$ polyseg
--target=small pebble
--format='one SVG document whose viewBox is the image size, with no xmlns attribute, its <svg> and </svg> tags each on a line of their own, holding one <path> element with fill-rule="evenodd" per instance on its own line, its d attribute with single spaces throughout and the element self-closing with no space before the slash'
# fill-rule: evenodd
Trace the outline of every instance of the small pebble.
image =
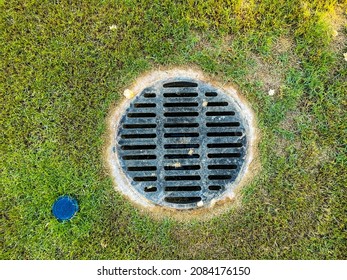
<svg viewBox="0 0 347 280">
<path fill-rule="evenodd" d="M 132 91 L 128 89 L 126 89 L 123 94 L 127 99 L 132 99 L 135 95 L 136 94 Z"/>
<path fill-rule="evenodd" d="M 202 207 L 203 205 L 203 201 L 199 201 L 197 204 L 197 207 Z"/>
</svg>

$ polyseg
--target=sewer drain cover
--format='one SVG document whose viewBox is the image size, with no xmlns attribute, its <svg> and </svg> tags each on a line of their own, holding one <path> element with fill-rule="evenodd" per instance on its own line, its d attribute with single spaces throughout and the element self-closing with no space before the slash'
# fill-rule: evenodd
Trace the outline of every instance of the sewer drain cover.
<svg viewBox="0 0 347 280">
<path fill-rule="evenodd" d="M 244 164 L 247 150 L 247 123 L 238 103 L 229 95 L 207 83 L 189 78 L 180 77 L 160 81 L 145 89 L 132 100 L 120 118 L 116 133 L 115 145 L 113 149 L 118 159 L 118 164 L 126 177 L 130 187 L 139 194 L 141 198 L 149 200 L 152 204 L 179 209 L 190 209 L 208 205 L 213 201 L 219 200 L 232 187 Z"/>
</svg>

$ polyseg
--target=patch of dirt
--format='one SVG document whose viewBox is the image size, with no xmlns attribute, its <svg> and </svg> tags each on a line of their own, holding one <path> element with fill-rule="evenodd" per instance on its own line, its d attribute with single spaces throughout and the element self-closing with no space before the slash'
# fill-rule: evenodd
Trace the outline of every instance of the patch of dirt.
<svg viewBox="0 0 347 280">
<path fill-rule="evenodd" d="M 281 136 L 278 136 L 277 139 L 275 151 L 278 156 L 286 156 L 286 149 L 293 144 L 296 150 L 300 150 L 301 148 L 301 142 L 299 141 L 292 141 Z M 285 119 L 281 122 L 280 127 L 282 129 L 286 131 L 291 132 L 295 134 L 296 126 L 296 119 L 300 114 L 300 113 L 297 109 L 296 111 L 292 111 L 288 112 Z"/>
<path fill-rule="evenodd" d="M 286 116 L 285 120 L 282 121 L 280 125 L 281 128 L 285 130 L 292 131 L 294 131 L 296 127 L 296 120 L 295 120 L 300 114 L 301 113 L 297 110 L 295 111 L 289 111 Z"/>
<path fill-rule="evenodd" d="M 293 50 L 294 42 L 292 38 L 285 36 L 280 36 L 276 42 L 273 47 L 273 51 L 278 53 L 280 54 L 289 52 Z"/>
<path fill-rule="evenodd" d="M 254 54 L 250 57 L 254 60 L 255 64 L 250 73 L 246 75 L 246 79 L 252 82 L 260 81 L 262 84 L 262 89 L 266 92 L 272 89 L 277 93 L 283 81 L 284 77 L 284 69 L 282 69 L 277 65 L 275 63 L 271 63 L 264 60 Z"/>
<path fill-rule="evenodd" d="M 180 247 L 185 248 L 184 255 L 180 256 L 180 258 L 187 258 L 188 255 L 192 259 L 201 258 L 201 255 L 203 255 L 203 252 L 213 252 L 213 254 L 217 256 L 224 255 L 228 254 L 228 249 L 221 245 L 221 240 L 217 238 L 215 234 L 211 233 L 201 232 L 200 230 L 194 229 L 193 230 L 189 227 L 180 226 L 173 231 L 172 238 Z M 199 236 L 199 238 L 195 237 Z M 191 241 L 194 240 L 194 242 Z"/>
<path fill-rule="evenodd" d="M 333 41 L 332 44 L 334 51 L 338 52 L 342 52 L 347 46 L 346 44 L 347 40 L 347 36 L 346 32 L 347 26 L 347 12 L 345 11 L 344 10 L 342 6 L 337 6 L 337 8 L 326 15 L 325 20 L 329 23 L 333 37 Z"/>
<path fill-rule="evenodd" d="M 300 116 L 301 112 L 298 110 L 288 112 L 285 119 L 280 123 L 280 128 L 286 131 L 290 132 L 294 134 L 294 138 L 292 139 L 285 138 L 284 136 L 279 135 L 276 140 L 275 152 L 278 156 L 285 157 L 289 154 L 287 151 L 288 147 L 293 147 L 296 151 L 300 151 L 301 157 L 305 163 L 303 165 L 309 174 L 317 174 L 320 167 L 329 162 L 333 161 L 336 154 L 336 149 L 333 147 L 324 147 L 319 145 L 318 142 L 313 141 L 309 143 L 305 143 L 304 141 L 300 140 L 300 136 L 298 134 L 298 123 L 300 123 L 303 118 L 309 118 L 313 124 L 314 120 L 309 117 L 308 115 L 304 116 Z"/>
<path fill-rule="evenodd" d="M 305 159 L 305 166 L 308 173 L 313 175 L 317 175 L 320 173 L 320 169 L 325 165 L 330 162 L 334 161 L 335 156 L 336 152 L 334 147 L 323 147 L 318 144 L 318 143 L 315 142 L 308 146 L 304 156 L 305 156 L 304 161 Z"/>
<path fill-rule="evenodd" d="M 245 78 L 251 82 L 261 82 L 262 91 L 263 90 L 267 93 L 271 92 L 273 95 L 277 95 L 282 91 L 282 87 L 286 72 L 287 72 L 288 68 L 298 68 L 299 66 L 298 60 L 294 54 L 294 42 L 292 38 L 287 36 L 282 36 L 277 39 L 272 48 L 272 54 L 267 58 L 262 58 L 258 55 L 254 53 L 250 54 L 250 58 L 254 61 L 254 66 Z M 278 57 L 282 55 L 287 55 L 288 62 L 281 62 Z"/>
<path fill-rule="evenodd" d="M 221 41 L 216 42 L 215 44 L 209 40 L 209 38 L 205 36 L 198 33 L 196 33 L 196 37 L 198 38 L 198 41 L 194 47 L 194 51 L 198 52 L 201 51 L 206 51 L 209 53 L 219 53 L 232 51 L 231 45 L 234 38 L 235 37 L 231 35 L 227 35 L 222 38 Z"/>
<path fill-rule="evenodd" d="M 198 32 L 194 32 L 194 34 L 196 42 L 193 47 L 193 49 L 196 53 L 197 52 L 205 50 L 209 50 L 213 49 L 213 45 L 211 43 L 208 39 L 208 38 L 204 36 Z"/>
</svg>

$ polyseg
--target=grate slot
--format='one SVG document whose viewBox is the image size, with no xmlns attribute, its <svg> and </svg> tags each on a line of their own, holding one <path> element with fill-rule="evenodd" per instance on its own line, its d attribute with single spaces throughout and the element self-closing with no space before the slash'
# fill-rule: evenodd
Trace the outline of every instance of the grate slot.
<svg viewBox="0 0 347 280">
<path fill-rule="evenodd" d="M 238 122 L 207 122 L 206 125 L 208 127 L 236 127 L 240 126 L 240 123 Z"/>
<path fill-rule="evenodd" d="M 197 87 L 198 85 L 197 83 L 193 82 L 182 81 L 179 81 L 175 82 L 166 83 L 162 86 L 165 88 L 169 88 L 180 87 L 184 88 L 191 87 Z"/>
<path fill-rule="evenodd" d="M 168 93 L 169 92 L 165 93 L 162 95 L 166 98 L 179 98 L 183 97 L 184 98 L 188 98 L 197 97 L 198 95 L 198 93 L 196 92 L 172 92 Z"/>
<path fill-rule="evenodd" d="M 157 177 L 155 176 L 142 176 L 140 177 L 134 177 L 133 180 L 137 182 L 141 182 L 152 181 L 157 181 Z"/>
<path fill-rule="evenodd" d="M 124 150 L 151 150 L 156 149 L 157 146 L 155 145 L 125 145 L 121 146 L 121 149 Z"/>
<path fill-rule="evenodd" d="M 241 154 L 239 153 L 210 153 L 206 155 L 209 157 L 207 158 L 226 158 L 237 157 L 241 157 Z"/>
<path fill-rule="evenodd" d="M 202 198 L 200 197 L 165 197 L 165 201 L 169 203 L 180 204 L 187 204 L 196 203 L 202 200 Z"/>
<path fill-rule="evenodd" d="M 206 147 L 211 148 L 236 148 L 241 147 L 244 145 L 241 143 L 211 143 L 206 145 L 208 146 Z"/>
<path fill-rule="evenodd" d="M 179 192 L 184 191 L 182 192 L 190 191 L 188 192 L 197 191 L 201 191 L 201 187 L 199 186 L 168 186 L 170 187 L 165 187 L 165 191 L 172 192 L 177 192 L 177 191 Z"/>
<path fill-rule="evenodd" d="M 200 165 L 187 165 L 175 164 L 177 165 L 165 166 L 164 165 L 164 170 L 176 170 L 174 171 L 178 170 L 182 171 L 183 170 L 199 170 L 201 168 Z"/>
<path fill-rule="evenodd" d="M 217 185 L 212 185 L 207 188 L 211 191 L 219 191 L 223 189 L 221 186 Z"/>
<path fill-rule="evenodd" d="M 198 103 L 196 102 L 173 102 L 169 103 L 164 103 L 163 107 L 175 107 L 173 108 L 182 107 L 197 107 L 198 105 Z"/>
<path fill-rule="evenodd" d="M 156 107 L 156 104 L 154 103 L 135 103 L 134 106 L 136 108 L 152 108 Z"/>
<path fill-rule="evenodd" d="M 208 178 L 210 180 L 229 180 L 233 177 L 230 175 L 209 175 Z"/>
<path fill-rule="evenodd" d="M 155 98 L 156 97 L 156 93 L 152 93 L 148 92 L 149 93 L 144 93 L 144 97 L 147 98 Z"/>
<path fill-rule="evenodd" d="M 202 178 L 198 175 L 188 175 L 186 176 L 165 176 L 165 181 L 180 181 L 199 180 Z"/>
<path fill-rule="evenodd" d="M 198 144 L 165 144 L 164 147 L 166 149 L 186 149 L 195 148 L 199 148 L 200 145 Z"/>
<path fill-rule="evenodd" d="M 183 159 L 198 158 L 200 157 L 199 154 L 165 154 L 164 157 L 164 159 Z"/>
<path fill-rule="evenodd" d="M 123 128 L 128 129 L 139 129 L 152 128 L 156 128 L 157 125 L 155 124 L 148 124 L 142 123 L 144 124 L 123 124 Z"/>
<path fill-rule="evenodd" d="M 119 138 L 117 145 L 121 151 L 120 147 L 124 145 L 141 145 L 156 144 L 157 140 L 157 138 L 138 138 L 128 139 L 124 139 L 120 137 Z"/>
<path fill-rule="evenodd" d="M 217 96 L 217 92 L 206 92 L 205 95 L 207 97 L 216 97 Z"/>
<path fill-rule="evenodd" d="M 156 117 L 156 114 L 154 113 L 129 113 L 126 115 L 130 118 L 151 118 Z"/>
<path fill-rule="evenodd" d="M 157 167 L 155 166 L 128 166 L 127 169 L 129 171 L 156 171 L 157 169 Z"/>
<path fill-rule="evenodd" d="M 152 133 L 148 134 L 123 134 L 122 133 L 121 138 L 126 139 L 130 139 L 147 138 L 156 138 L 156 134 L 155 133 Z"/>
<path fill-rule="evenodd" d="M 141 160 L 152 159 L 156 159 L 156 155 L 126 155 L 122 157 L 122 159 L 127 160 Z"/>
<path fill-rule="evenodd" d="M 164 128 L 184 128 L 199 127 L 199 123 L 164 123 Z"/>
<path fill-rule="evenodd" d="M 209 107 L 215 106 L 213 107 L 222 106 L 228 106 L 228 102 L 208 102 L 207 105 Z"/>
<path fill-rule="evenodd" d="M 208 165 L 208 169 L 212 170 L 221 169 L 225 170 L 226 169 L 237 169 L 237 165 L 231 164 L 218 164 L 220 165 L 214 164 L 216 165 Z"/>
<path fill-rule="evenodd" d="M 244 134 L 241 132 L 208 132 L 207 135 L 209 137 L 220 137 L 237 136 L 241 136 Z"/>
<path fill-rule="evenodd" d="M 233 111 L 208 111 L 207 113 L 206 111 L 206 116 L 231 116 L 235 115 L 235 112 Z"/>
<path fill-rule="evenodd" d="M 166 133 L 164 134 L 164 138 L 171 138 L 188 137 L 199 137 L 199 133 L 188 133 L 184 132 L 182 133 Z"/>
<path fill-rule="evenodd" d="M 133 124 L 155 124 L 159 125 L 156 122 L 157 118 L 130 118 L 128 117 L 124 120 L 123 125 L 126 124 L 124 125 Z"/>
<path fill-rule="evenodd" d="M 168 112 L 164 113 L 164 116 L 167 117 L 195 117 L 199 116 L 199 113 L 197 112 Z"/>
<path fill-rule="evenodd" d="M 144 190 L 146 192 L 156 192 L 157 191 L 157 187 L 151 186 L 147 186 L 149 187 L 145 187 Z"/>
</svg>

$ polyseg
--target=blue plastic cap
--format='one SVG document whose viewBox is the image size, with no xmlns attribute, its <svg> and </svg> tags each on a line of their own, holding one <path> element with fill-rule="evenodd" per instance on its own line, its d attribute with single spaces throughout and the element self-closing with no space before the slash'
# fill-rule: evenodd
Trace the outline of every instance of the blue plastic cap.
<svg viewBox="0 0 347 280">
<path fill-rule="evenodd" d="M 60 221 L 70 220 L 75 214 L 78 210 L 78 202 L 74 198 L 65 195 L 58 198 L 54 203 L 52 208 L 52 212 L 55 217 Z"/>
</svg>

